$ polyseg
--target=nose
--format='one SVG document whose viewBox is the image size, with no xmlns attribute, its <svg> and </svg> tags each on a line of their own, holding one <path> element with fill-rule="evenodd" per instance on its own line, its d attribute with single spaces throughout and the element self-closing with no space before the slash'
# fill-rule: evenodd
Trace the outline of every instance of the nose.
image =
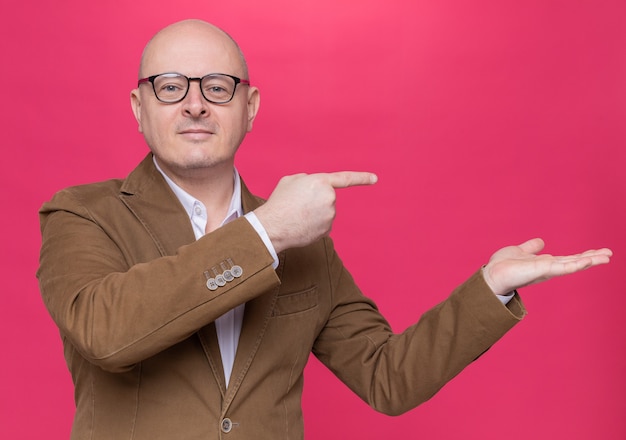
<svg viewBox="0 0 626 440">
<path fill-rule="evenodd" d="M 183 111 L 187 116 L 196 118 L 206 116 L 209 114 L 209 103 L 204 98 L 201 93 L 199 80 L 190 80 L 188 93 L 187 94 L 183 101 Z"/>
</svg>

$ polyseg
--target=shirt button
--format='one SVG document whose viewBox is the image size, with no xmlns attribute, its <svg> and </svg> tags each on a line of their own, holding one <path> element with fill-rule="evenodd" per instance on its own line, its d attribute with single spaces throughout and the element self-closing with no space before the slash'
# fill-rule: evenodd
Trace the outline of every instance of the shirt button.
<svg viewBox="0 0 626 440">
<path fill-rule="evenodd" d="M 202 213 L 202 209 L 198 206 L 197 205 L 194 209 L 195 214 L 197 215 L 201 215 Z"/>
<path fill-rule="evenodd" d="M 231 431 L 232 427 L 232 423 L 230 419 L 228 418 L 224 418 L 221 423 L 221 428 L 224 433 L 228 433 Z"/>
</svg>

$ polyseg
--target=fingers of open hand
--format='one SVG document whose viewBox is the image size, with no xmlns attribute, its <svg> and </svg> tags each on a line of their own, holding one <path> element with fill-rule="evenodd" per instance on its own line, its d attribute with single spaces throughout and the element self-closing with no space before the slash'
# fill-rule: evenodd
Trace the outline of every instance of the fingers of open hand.
<svg viewBox="0 0 626 440">
<path fill-rule="evenodd" d="M 554 276 L 569 274 L 598 265 L 609 263 L 612 252 L 608 249 L 600 249 L 598 250 L 589 250 L 579 254 L 551 257 L 548 261 L 550 264 L 548 268 L 547 275 Z"/>
<path fill-rule="evenodd" d="M 610 249 L 606 248 L 598 249 L 589 250 L 577 255 L 583 257 L 587 257 L 600 261 L 604 262 L 608 262 L 613 253 Z"/>
</svg>

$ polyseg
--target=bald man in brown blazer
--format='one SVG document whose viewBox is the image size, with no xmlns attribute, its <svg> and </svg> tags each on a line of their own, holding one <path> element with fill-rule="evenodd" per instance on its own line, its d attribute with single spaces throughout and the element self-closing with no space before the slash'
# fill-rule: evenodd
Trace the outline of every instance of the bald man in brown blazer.
<svg viewBox="0 0 626 440">
<path fill-rule="evenodd" d="M 611 251 L 604 248 L 562 258 L 536 254 L 544 247 L 540 239 L 501 249 L 465 283 L 401 334 L 394 334 L 371 300 L 363 296 L 338 257 L 328 236 L 335 213 L 335 188 L 376 183 L 372 173 L 348 172 L 283 177 L 266 203 L 250 193 L 234 168 L 234 155 L 253 122 L 259 107 L 259 91 L 249 83 L 246 63 L 238 46 L 226 33 L 205 22 L 190 19 L 165 28 L 149 42 L 142 56 L 138 86 L 131 94 L 131 106 L 151 152 L 126 179 L 68 188 L 56 194 L 40 211 L 43 240 L 38 274 L 43 299 L 61 333 L 67 362 L 75 387 L 76 413 L 72 431 L 72 439 L 297 439 L 303 437 L 301 402 L 304 367 L 311 352 L 376 411 L 398 415 L 424 402 L 494 343 L 526 314 L 516 288 L 610 261 Z M 419 283 L 414 280 L 408 288 L 420 291 Z"/>
</svg>

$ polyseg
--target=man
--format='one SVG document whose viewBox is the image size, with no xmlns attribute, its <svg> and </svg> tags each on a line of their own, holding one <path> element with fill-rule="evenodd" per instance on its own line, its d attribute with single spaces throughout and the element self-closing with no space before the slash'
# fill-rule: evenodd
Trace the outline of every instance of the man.
<svg viewBox="0 0 626 440">
<path fill-rule="evenodd" d="M 500 250 L 464 284 L 402 334 L 394 335 L 371 301 L 362 295 L 332 248 L 328 235 L 334 216 L 335 188 L 376 183 L 376 175 L 352 172 L 283 177 L 266 203 L 250 194 L 234 169 L 234 156 L 247 131 L 251 130 L 259 105 L 259 91 L 249 83 L 246 63 L 236 43 L 220 29 L 202 21 L 188 20 L 166 27 L 149 42 L 142 56 L 138 86 L 131 94 L 131 106 L 151 152 L 126 179 L 65 189 L 40 210 L 43 240 L 38 274 L 43 298 L 61 333 L 67 362 L 75 385 L 76 412 L 72 434 L 74 439 L 290 439 L 303 437 L 301 406 L 302 372 L 311 351 L 349 387 L 379 412 L 401 414 L 426 400 L 487 349 L 524 316 L 525 311 L 514 289 L 610 261 L 608 248 L 565 257 L 537 256 L 544 244 L 538 239 Z"/>
</svg>

